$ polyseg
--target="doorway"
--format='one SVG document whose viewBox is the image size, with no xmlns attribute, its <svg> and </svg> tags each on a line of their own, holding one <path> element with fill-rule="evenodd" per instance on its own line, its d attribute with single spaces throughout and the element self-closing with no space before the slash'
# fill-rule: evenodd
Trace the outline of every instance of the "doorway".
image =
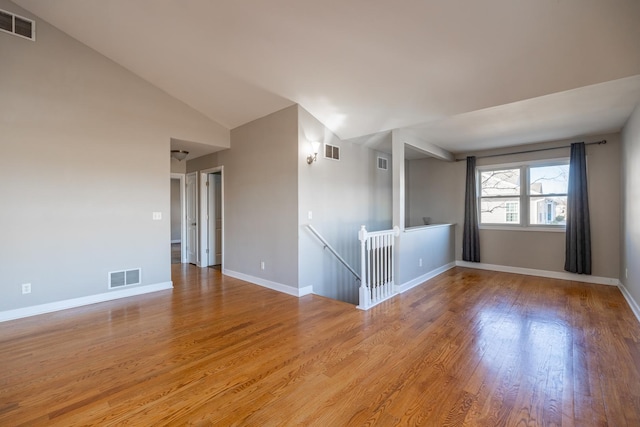
<svg viewBox="0 0 640 427">
<path fill-rule="evenodd" d="M 200 235 L 200 240 L 201 244 L 200 251 L 200 267 L 213 267 L 222 269 L 223 261 L 224 222 L 223 171 L 223 167 L 218 167 L 201 171 L 200 180 L 200 216 L 201 220 Z"/>
<path fill-rule="evenodd" d="M 171 255 L 171 264 L 185 262 L 185 202 L 184 186 L 185 180 L 184 174 L 170 173 L 170 201 Z"/>
</svg>

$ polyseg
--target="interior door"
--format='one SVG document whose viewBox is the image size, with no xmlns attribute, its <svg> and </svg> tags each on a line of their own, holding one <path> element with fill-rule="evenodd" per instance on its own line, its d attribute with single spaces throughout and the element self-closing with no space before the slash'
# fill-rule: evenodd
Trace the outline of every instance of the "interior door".
<svg viewBox="0 0 640 427">
<path fill-rule="evenodd" d="M 214 233 L 215 225 L 215 209 L 216 205 L 215 190 L 214 177 L 215 175 L 211 173 L 207 175 L 207 231 L 206 233 L 208 242 L 206 256 L 207 254 L 207 266 L 215 265 L 215 256 L 216 237 Z"/>
<path fill-rule="evenodd" d="M 207 197 L 208 201 L 207 210 L 207 239 L 208 243 L 207 260 L 207 265 L 220 265 L 222 258 L 222 216 L 221 207 L 222 203 L 221 196 L 221 173 L 211 173 L 207 175 Z"/>
<path fill-rule="evenodd" d="M 214 251 L 214 264 L 219 266 L 222 262 L 222 192 L 221 183 L 222 177 L 220 173 L 214 174 L 214 189 L 215 207 L 214 211 L 215 223 L 215 243 L 213 253 Z"/>
<path fill-rule="evenodd" d="M 187 257 L 187 262 L 193 264 L 197 264 L 198 244 L 198 240 L 197 235 L 198 231 L 197 216 L 197 173 L 190 173 L 186 175 L 186 211 L 187 233 L 186 245 Z"/>
</svg>

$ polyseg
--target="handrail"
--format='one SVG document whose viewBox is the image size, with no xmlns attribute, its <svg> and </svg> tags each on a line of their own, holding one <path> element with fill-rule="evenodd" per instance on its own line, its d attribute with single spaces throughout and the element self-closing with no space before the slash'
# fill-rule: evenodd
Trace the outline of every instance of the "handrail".
<svg viewBox="0 0 640 427">
<path fill-rule="evenodd" d="M 328 249 L 355 277 L 358 281 L 362 281 L 360 277 L 354 269 L 350 266 L 347 263 L 333 248 L 319 233 L 312 225 L 308 224 L 306 226 L 320 241 L 324 245 L 324 249 Z"/>
<path fill-rule="evenodd" d="M 359 304 L 357 308 L 366 310 L 398 293 L 395 285 L 395 271 L 394 254 L 395 238 L 399 238 L 400 230 L 397 225 L 391 230 L 385 230 L 374 232 L 368 232 L 363 224 L 359 230 L 358 237 L 361 243 L 361 272 L 362 278 L 359 293 Z"/>
</svg>

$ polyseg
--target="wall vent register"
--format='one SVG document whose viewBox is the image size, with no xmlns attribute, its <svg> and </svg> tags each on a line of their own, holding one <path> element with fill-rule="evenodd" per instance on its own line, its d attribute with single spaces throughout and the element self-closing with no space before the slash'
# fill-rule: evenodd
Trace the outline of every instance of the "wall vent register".
<svg viewBox="0 0 640 427">
<path fill-rule="evenodd" d="M 340 160 L 340 148 L 337 146 L 332 145 L 325 142 L 324 147 L 324 157 L 328 159 L 339 160 Z"/>
<path fill-rule="evenodd" d="M 141 268 L 126 270 L 119 271 L 109 272 L 109 289 L 118 288 L 126 286 L 137 285 L 141 284 Z"/>
<path fill-rule="evenodd" d="M 388 170 L 388 159 L 387 159 L 383 157 L 378 157 L 377 160 L 377 165 L 378 169 L 384 170 Z"/>
<path fill-rule="evenodd" d="M 35 41 L 35 21 L 19 16 L 4 10 L 0 10 L 0 31 Z"/>
</svg>

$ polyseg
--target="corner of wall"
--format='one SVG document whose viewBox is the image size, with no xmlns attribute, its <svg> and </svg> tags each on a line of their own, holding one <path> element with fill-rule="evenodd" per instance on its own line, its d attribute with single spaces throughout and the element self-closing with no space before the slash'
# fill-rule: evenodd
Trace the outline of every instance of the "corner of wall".
<svg viewBox="0 0 640 427">
<path fill-rule="evenodd" d="M 636 196 L 640 190 L 640 175 L 637 168 L 640 163 L 640 102 L 635 108 L 622 130 L 621 135 L 622 145 L 620 154 L 621 158 L 621 199 L 620 222 L 620 274 L 621 290 L 633 308 L 637 308 L 640 300 L 640 266 L 637 261 L 640 257 L 640 225 L 637 220 L 640 216 L 640 199 Z"/>
</svg>

